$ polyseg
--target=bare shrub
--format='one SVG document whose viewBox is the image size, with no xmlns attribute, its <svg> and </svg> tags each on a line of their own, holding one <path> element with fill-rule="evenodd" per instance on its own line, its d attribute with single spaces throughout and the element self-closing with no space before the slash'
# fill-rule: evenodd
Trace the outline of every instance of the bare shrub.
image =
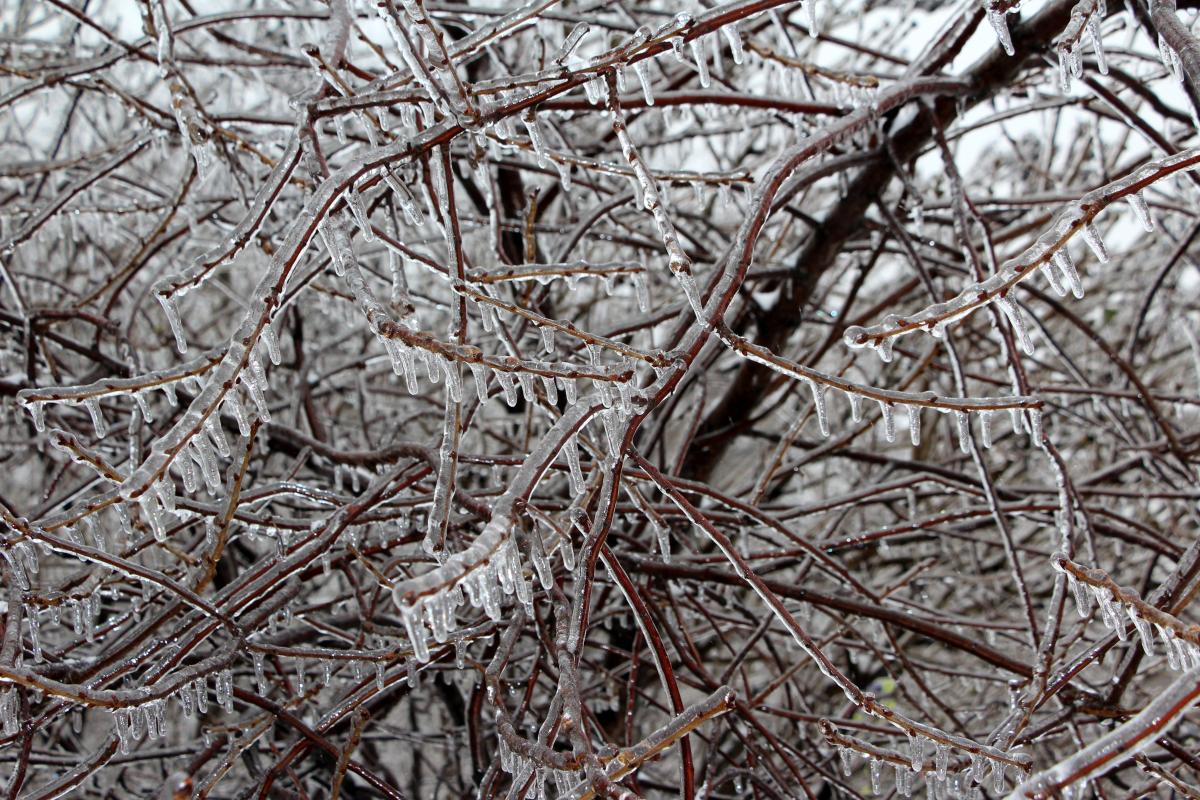
<svg viewBox="0 0 1200 800">
<path fill-rule="evenodd" d="M 187 0 L 12 0 L 0 7 L 0 306 L 4 441 L 0 759 L 8 797 L 821 797 L 927 792 L 930 798 L 1197 795 L 1200 638 L 1192 605 L 1200 583 L 1198 448 L 1196 136 L 1200 58 L 1189 11 L 1169 2 L 868 2 L 603 3 L 248 2 L 224 7 Z"/>
</svg>

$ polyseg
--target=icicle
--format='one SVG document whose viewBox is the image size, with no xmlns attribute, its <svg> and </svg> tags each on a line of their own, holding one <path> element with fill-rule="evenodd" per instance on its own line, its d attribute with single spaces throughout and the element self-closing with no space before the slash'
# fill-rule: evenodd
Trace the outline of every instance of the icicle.
<svg viewBox="0 0 1200 800">
<path fill-rule="evenodd" d="M 107 434 L 108 429 L 99 405 L 99 400 L 95 397 L 89 397 L 83 402 L 88 411 L 94 428 L 95 434 L 97 438 L 104 438 Z"/>
<path fill-rule="evenodd" d="M 195 697 L 197 710 L 200 715 L 207 713 L 208 707 L 208 693 L 206 677 L 202 676 L 194 681 L 192 685 Z"/>
<path fill-rule="evenodd" d="M 1155 229 L 1155 225 L 1150 213 L 1148 206 L 1141 192 L 1134 192 L 1126 197 L 1136 217 L 1143 227 L 1146 232 L 1153 232 Z"/>
<path fill-rule="evenodd" d="M 941 742 L 937 742 L 935 746 L 935 755 L 934 759 L 937 778 L 940 781 L 945 781 L 947 777 L 949 758 L 949 747 L 945 744 Z"/>
<path fill-rule="evenodd" d="M 130 750 L 131 741 L 133 737 L 131 736 L 130 713 L 129 709 L 115 709 L 112 712 L 119 742 L 119 746 L 122 754 L 128 754 Z"/>
<path fill-rule="evenodd" d="M 910 441 L 913 447 L 919 446 L 921 441 L 921 428 L 920 407 L 915 405 L 910 405 L 906 407 L 908 418 L 908 427 L 910 435 Z"/>
<path fill-rule="evenodd" d="M 711 83 L 708 68 L 707 59 L 703 51 L 702 42 L 702 38 L 697 38 L 690 41 L 689 44 L 697 68 L 699 81 L 702 88 L 706 89 L 710 87 Z M 816 0 L 806 0 L 811 3 Z"/>
<path fill-rule="evenodd" d="M 986 410 L 979 412 L 981 435 L 981 442 L 984 449 L 989 449 L 992 445 L 990 423 L 992 412 Z"/>
<path fill-rule="evenodd" d="M 996 297 L 996 302 L 1010 322 L 1020 341 L 1024 352 L 1028 355 L 1032 355 L 1034 351 L 1030 337 L 1019 307 L 1007 296 Z"/>
<path fill-rule="evenodd" d="M 908 766 L 901 764 L 894 764 L 896 792 L 903 796 L 907 797 L 911 796 L 911 772 Z M 808 1 L 813 3 L 813 0 Z"/>
<path fill-rule="evenodd" d="M 29 632 L 33 656 L 35 663 L 40 663 L 43 659 L 43 654 L 39 634 L 40 628 L 39 609 L 32 606 L 26 607 L 26 619 Z"/>
<path fill-rule="evenodd" d="M 1060 82 L 1060 86 L 1063 93 L 1067 93 L 1071 90 L 1072 82 L 1071 71 L 1068 64 L 1068 58 L 1065 49 L 1059 47 L 1058 51 Z"/>
<path fill-rule="evenodd" d="M 869 767 L 870 777 L 870 781 L 873 794 L 878 795 L 882 794 L 882 775 L 883 761 L 879 759 L 871 759 Z M 813 0 L 808 0 L 808 2 L 813 2 Z"/>
<path fill-rule="evenodd" d="M 647 106 L 654 106 L 654 97 L 648 67 L 648 60 L 644 59 L 634 63 L 634 70 L 641 86 Z"/>
<path fill-rule="evenodd" d="M 887 337 L 882 339 L 875 345 L 875 349 L 882 362 L 888 363 L 892 362 L 895 337 Z M 934 334 L 937 339 L 938 329 L 935 329 Z"/>
<path fill-rule="evenodd" d="M 570 531 L 568 529 L 560 540 L 559 550 L 559 554 L 565 569 L 569 572 L 573 572 L 576 563 L 576 559 L 574 550 L 570 535 Z"/>
<path fill-rule="evenodd" d="M 468 366 L 471 372 L 476 391 L 477 397 L 481 405 L 487 403 L 487 376 L 485 367 L 481 363 L 475 362 L 469 362 Z"/>
<path fill-rule="evenodd" d="M 429 661 L 429 654 L 426 633 L 420 617 L 422 604 L 418 603 L 412 606 L 407 606 L 401 609 L 401 614 L 409 640 L 413 647 L 414 657 L 421 662 Z"/>
<path fill-rule="evenodd" d="M 539 166 L 545 167 L 546 161 L 545 143 L 539 126 L 536 114 L 530 110 L 522 115 L 522 120 L 528 133 Z"/>
<path fill-rule="evenodd" d="M 1092 222 L 1088 221 L 1084 226 L 1084 238 L 1089 247 L 1093 252 L 1099 262 L 1105 263 L 1109 260 L 1109 256 L 1101 235 Z"/>
<path fill-rule="evenodd" d="M 965 453 L 969 452 L 970 433 L 968 415 L 965 411 L 956 410 L 954 413 L 955 416 L 960 450 Z"/>
<path fill-rule="evenodd" d="M 180 704 L 185 718 L 191 718 L 195 712 L 195 702 L 194 695 L 190 687 L 186 685 L 178 691 L 176 697 Z M 260 694 L 265 694 L 265 692 L 260 691 Z"/>
<path fill-rule="evenodd" d="M 1056 262 L 1058 257 L 1056 253 L 1053 259 L 1043 262 L 1040 268 L 1040 272 L 1046 279 L 1053 291 L 1060 297 L 1065 296 L 1066 290 L 1059 277 L 1059 269 Z"/>
<path fill-rule="evenodd" d="M 1069 587 L 1074 595 L 1077 607 L 1077 612 L 1081 618 L 1087 618 L 1091 612 L 1091 596 L 1088 589 L 1088 585 L 1080 581 L 1071 572 L 1065 572 Z"/>
<path fill-rule="evenodd" d="M 40 402 L 30 402 L 25 404 L 26 409 L 30 415 L 36 431 L 40 433 L 45 432 L 45 420 L 44 403 Z"/>
<path fill-rule="evenodd" d="M 1067 285 L 1076 299 L 1081 299 L 1084 295 L 1080 278 L 1072 258 L 1064 246 L 1054 253 L 1053 259 Z M 1060 296 L 1065 292 L 1059 292 Z"/>
<path fill-rule="evenodd" d="M 989 9 L 987 13 L 988 20 L 995 32 L 998 42 L 1008 56 L 1013 56 L 1015 52 L 1010 32 L 1008 26 L 1005 12 L 993 9 Z"/>
<path fill-rule="evenodd" d="M 257 651 L 253 651 L 252 656 L 258 693 L 264 697 L 267 695 L 269 688 L 265 674 L 264 667 L 264 653 Z"/>
<path fill-rule="evenodd" d="M 350 187 L 345 193 L 344 198 L 356 224 L 362 233 L 364 241 L 373 242 L 376 238 L 371 227 L 364 204 L 358 192 L 354 187 Z"/>
<path fill-rule="evenodd" d="M 1133 606 L 1127 606 L 1126 609 L 1129 617 L 1138 633 L 1139 637 L 1144 653 L 1148 656 L 1155 656 L 1153 644 L 1153 632 L 1151 628 L 1150 623 L 1137 613 Z"/>
<path fill-rule="evenodd" d="M 838 746 L 838 753 L 842 768 L 842 772 L 845 777 L 850 777 L 853 772 L 853 764 L 854 752 L 850 747 Z"/>
<path fill-rule="evenodd" d="M 850 404 L 852 421 L 856 423 L 862 420 L 862 397 L 855 393 L 849 392 L 847 396 Z"/>
<path fill-rule="evenodd" d="M 922 737 L 916 734 L 909 732 L 908 737 L 909 750 L 911 769 L 915 772 L 919 772 L 922 768 L 924 761 L 923 751 L 924 747 L 924 741 Z"/>
<path fill-rule="evenodd" d="M 720 28 L 722 33 L 728 42 L 734 63 L 739 65 L 743 63 L 744 57 L 744 51 L 741 36 L 737 29 L 737 22 L 730 22 Z"/>
<path fill-rule="evenodd" d="M 1002 795 L 1005 787 L 1005 767 L 1004 763 L 998 760 L 993 760 L 991 765 L 992 787 L 995 794 Z"/>
<path fill-rule="evenodd" d="M 565 39 L 557 55 L 554 60 L 557 63 L 564 63 L 570 56 L 590 29 L 590 25 L 586 22 L 579 22 L 572 29 Z"/>
<path fill-rule="evenodd" d="M 828 437 L 830 432 L 829 423 L 824 393 L 824 388 L 813 381 L 808 381 L 809 387 L 811 391 L 820 431 L 823 436 Z"/>
<path fill-rule="evenodd" d="M 187 344 L 179 314 L 173 299 L 165 295 L 156 293 L 156 296 L 163 310 L 173 334 L 178 352 L 182 354 L 187 351 Z"/>
<path fill-rule="evenodd" d="M 524 400 L 528 403 L 532 403 L 536 401 L 536 393 L 533 374 L 525 371 L 522 371 L 517 374 L 518 381 Z"/>
<path fill-rule="evenodd" d="M 1163 642 L 1164 648 L 1167 658 L 1169 667 L 1174 670 L 1180 670 L 1183 666 L 1176 649 L 1174 645 L 1174 633 L 1160 625 L 1156 625 L 1157 630 Z"/>
<path fill-rule="evenodd" d="M 895 436 L 894 407 L 889 403 L 884 401 L 879 401 L 880 408 L 883 422 L 885 439 L 889 442 L 894 442 Z"/>
<path fill-rule="evenodd" d="M 506 403 L 511 408 L 516 406 L 518 399 L 516 391 L 516 380 L 511 373 L 501 370 L 495 370 L 494 373 L 502 388 Z"/>
<path fill-rule="evenodd" d="M 268 352 L 268 356 L 272 364 L 277 366 L 281 364 L 282 358 L 277 337 L 274 330 L 270 324 L 263 326 L 261 337 L 264 344 Z"/>
<path fill-rule="evenodd" d="M 463 398 L 462 385 L 462 379 L 459 364 L 448 359 L 441 359 L 441 365 L 445 379 L 445 383 L 450 400 L 455 403 L 461 403 Z"/>
<path fill-rule="evenodd" d="M 670 532 L 668 527 L 652 519 L 651 524 L 654 531 L 661 555 L 664 562 L 670 562 L 671 558 L 670 541 Z"/>
<path fill-rule="evenodd" d="M 1029 434 L 1031 443 L 1040 447 L 1042 439 L 1042 412 L 1038 409 L 1028 409 L 1029 419 Z"/>
<path fill-rule="evenodd" d="M 1100 21 L 1097 10 L 1093 12 L 1088 21 L 1088 28 L 1090 32 L 1093 48 L 1096 56 L 1098 72 L 1102 75 L 1107 75 L 1109 70 L 1103 45 Z"/>
</svg>

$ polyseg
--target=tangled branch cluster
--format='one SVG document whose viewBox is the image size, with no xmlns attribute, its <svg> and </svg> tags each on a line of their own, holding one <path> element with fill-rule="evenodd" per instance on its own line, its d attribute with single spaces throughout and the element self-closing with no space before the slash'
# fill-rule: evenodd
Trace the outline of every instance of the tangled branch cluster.
<svg viewBox="0 0 1200 800">
<path fill-rule="evenodd" d="M 1200 796 L 1200 632 L 1192 605 L 1200 583 L 1200 343 L 1197 334 L 1200 54 L 1187 11 L 1170 0 L 911 3 L 530 1 L 522 6 L 412 0 L 255 0 L 220 11 L 188 0 L 14 0 L 0 8 L 0 379 L 6 478 L 0 491 L 0 780 L 8 797 L 822 797 L 928 794 L 929 798 Z"/>
</svg>

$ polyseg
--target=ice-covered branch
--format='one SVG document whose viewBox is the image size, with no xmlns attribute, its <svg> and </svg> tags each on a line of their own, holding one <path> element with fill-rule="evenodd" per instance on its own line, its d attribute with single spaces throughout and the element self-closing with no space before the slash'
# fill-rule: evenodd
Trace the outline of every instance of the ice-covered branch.
<svg viewBox="0 0 1200 800">
<path fill-rule="evenodd" d="M 1200 697 L 1200 668 L 1192 668 L 1178 677 L 1165 689 L 1158 693 L 1131 719 L 1053 766 L 1035 773 L 1007 796 L 1011 800 L 1036 800 L 1060 796 L 1064 790 L 1084 782 L 1102 772 L 1115 767 L 1151 746 L 1159 737 L 1169 733 L 1182 717 Z"/>
<path fill-rule="evenodd" d="M 1200 167 L 1200 150 L 1190 149 L 1141 166 L 1128 175 L 1089 192 L 1060 212 L 1048 229 L 1018 255 L 1003 262 L 997 272 L 984 280 L 965 287 L 952 300 L 933 304 L 911 314 L 889 314 L 881 323 L 868 327 L 852 326 L 846 329 L 843 340 L 851 348 L 874 348 L 885 361 L 890 359 L 895 339 L 913 332 L 923 330 L 940 336 L 948 326 L 990 303 L 999 303 L 1029 349 L 1031 345 L 1018 309 L 1008 297 L 1012 289 L 1040 269 L 1052 287 L 1062 288 L 1058 271 L 1077 297 L 1083 296 L 1081 282 L 1067 249 L 1068 242 L 1078 234 L 1082 235 L 1099 262 L 1104 263 L 1110 257 L 1094 222 L 1099 213 L 1121 199 L 1127 199 L 1147 228 L 1152 224 L 1140 191 L 1172 175 Z"/>
</svg>

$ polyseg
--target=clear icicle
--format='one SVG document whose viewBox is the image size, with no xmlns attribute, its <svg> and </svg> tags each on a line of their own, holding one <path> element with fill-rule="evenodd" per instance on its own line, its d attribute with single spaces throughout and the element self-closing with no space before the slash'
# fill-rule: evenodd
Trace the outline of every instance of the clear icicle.
<svg viewBox="0 0 1200 800">
<path fill-rule="evenodd" d="M 1024 352 L 1029 355 L 1034 354 L 1033 346 L 1024 319 L 1018 306 L 1007 296 L 1000 296 L 995 301 L 1008 319 L 1020 341 Z"/>
<path fill-rule="evenodd" d="M 829 436 L 830 431 L 824 391 L 823 387 L 814 381 L 808 381 L 812 395 L 819 428 L 822 436 Z"/>
<path fill-rule="evenodd" d="M 1079 275 L 1074 263 L 1065 247 L 1055 252 L 1053 259 L 1063 278 L 1075 298 L 1080 300 L 1084 295 L 1084 293 Z"/>
<path fill-rule="evenodd" d="M 1055 254 L 1054 259 L 1043 262 L 1040 268 L 1040 272 L 1046 279 L 1052 290 L 1060 297 L 1065 296 L 1066 290 L 1059 276 L 1059 270 L 1056 263 L 1057 259 L 1057 254 Z"/>
<path fill-rule="evenodd" d="M 954 411 L 956 423 L 960 450 L 965 453 L 969 452 L 970 434 L 968 414 L 963 411 Z"/>
<path fill-rule="evenodd" d="M 1150 623 L 1137 613 L 1133 607 L 1129 605 L 1127 612 L 1134 626 L 1138 633 L 1143 650 L 1147 656 L 1154 656 L 1155 652 L 1153 644 L 1153 632 L 1151 628 Z"/>
<path fill-rule="evenodd" d="M 880 408 L 883 422 L 885 439 L 889 442 L 895 442 L 895 431 L 894 408 L 890 403 L 883 401 L 879 401 Z"/>
<path fill-rule="evenodd" d="M 1078 615 L 1082 618 L 1087 618 L 1091 613 L 1091 597 L 1087 585 L 1082 582 L 1077 580 L 1074 575 L 1068 574 L 1068 581 L 1075 597 Z"/>
<path fill-rule="evenodd" d="M 1093 223 L 1089 221 L 1085 223 L 1083 231 L 1085 241 L 1096 257 L 1099 262 L 1106 263 L 1110 258 L 1102 238 L 1099 232 Z"/>
<path fill-rule="evenodd" d="M 990 9 L 987 14 L 988 20 L 996 34 L 997 40 L 1008 56 L 1013 56 L 1015 52 L 1007 22 L 1006 14 L 1002 11 Z"/>
<path fill-rule="evenodd" d="M 634 63 L 634 70 L 642 89 L 643 94 L 647 105 L 654 106 L 654 97 L 648 68 L 649 64 L 648 60 L 644 59 Z"/>
<path fill-rule="evenodd" d="M 1098 70 L 1101 75 L 1107 75 L 1109 71 L 1102 39 L 1102 35 L 1099 15 L 1099 11 L 1094 11 L 1088 21 L 1088 28 L 1091 35 L 1091 39 L 1097 62 L 1097 66 Z"/>
<path fill-rule="evenodd" d="M 522 115 L 522 119 L 527 131 L 539 166 L 544 167 L 547 161 L 546 154 L 546 148 L 544 139 L 538 123 L 537 116 L 531 110 Z"/>
<path fill-rule="evenodd" d="M 1126 197 L 1135 215 L 1139 222 L 1147 232 L 1153 232 L 1156 227 L 1150 213 L 1148 206 L 1141 192 L 1134 192 Z"/>
<path fill-rule="evenodd" d="M 40 433 L 45 431 L 45 421 L 44 404 L 40 402 L 32 402 L 25 405 L 31 417 L 36 431 Z"/>
<path fill-rule="evenodd" d="M 664 563 L 671 561 L 670 532 L 668 527 L 652 519 L 651 522 Z"/>
<path fill-rule="evenodd" d="M 707 59 L 703 51 L 702 40 L 698 38 L 690 41 L 689 44 L 697 68 L 698 76 L 701 87 L 706 89 L 710 87 L 711 82 L 708 68 Z M 809 4 L 815 0 L 808 0 Z"/>
<path fill-rule="evenodd" d="M 846 393 L 850 404 L 852 421 L 856 423 L 862 420 L 862 397 L 854 393 Z"/>
<path fill-rule="evenodd" d="M 163 310 L 175 340 L 177 351 L 182 354 L 187 351 L 187 343 L 178 311 L 173 298 L 156 293 L 157 298 Z"/>
<path fill-rule="evenodd" d="M 268 352 L 268 356 L 272 364 L 277 366 L 281 364 L 282 358 L 276 334 L 272 326 L 268 323 L 262 330 L 262 340 Z"/>
<path fill-rule="evenodd" d="M 363 234 L 364 241 L 371 242 L 375 239 L 365 207 L 361 197 L 356 189 L 352 187 L 345 194 L 346 203 L 350 210 L 355 223 Z"/>
<path fill-rule="evenodd" d="M 97 438 L 104 438 L 107 434 L 108 428 L 100 408 L 98 398 L 93 396 L 86 399 L 84 403 L 89 413 L 94 429 Z"/>
<path fill-rule="evenodd" d="M 838 753 L 842 769 L 842 774 L 846 777 L 851 777 L 853 770 L 853 766 L 854 752 L 851 748 L 845 747 L 838 747 Z"/>
<path fill-rule="evenodd" d="M 564 445 L 563 450 L 568 466 L 572 494 L 579 496 L 586 488 L 580 465 L 579 455 L 575 438 L 571 437 Z"/>
<path fill-rule="evenodd" d="M 742 64 L 744 59 L 744 51 L 741 36 L 734 21 L 721 27 L 721 31 L 729 44 L 732 57 L 735 64 Z"/>
<path fill-rule="evenodd" d="M 563 43 L 558 54 L 554 60 L 558 63 L 564 63 L 590 29 L 589 23 L 582 21 L 575 25 L 566 38 Z"/>
<path fill-rule="evenodd" d="M 910 405 L 906 407 L 908 415 L 908 427 L 910 435 L 910 441 L 913 447 L 919 446 L 921 441 L 921 426 L 920 407 L 915 405 Z"/>
</svg>

